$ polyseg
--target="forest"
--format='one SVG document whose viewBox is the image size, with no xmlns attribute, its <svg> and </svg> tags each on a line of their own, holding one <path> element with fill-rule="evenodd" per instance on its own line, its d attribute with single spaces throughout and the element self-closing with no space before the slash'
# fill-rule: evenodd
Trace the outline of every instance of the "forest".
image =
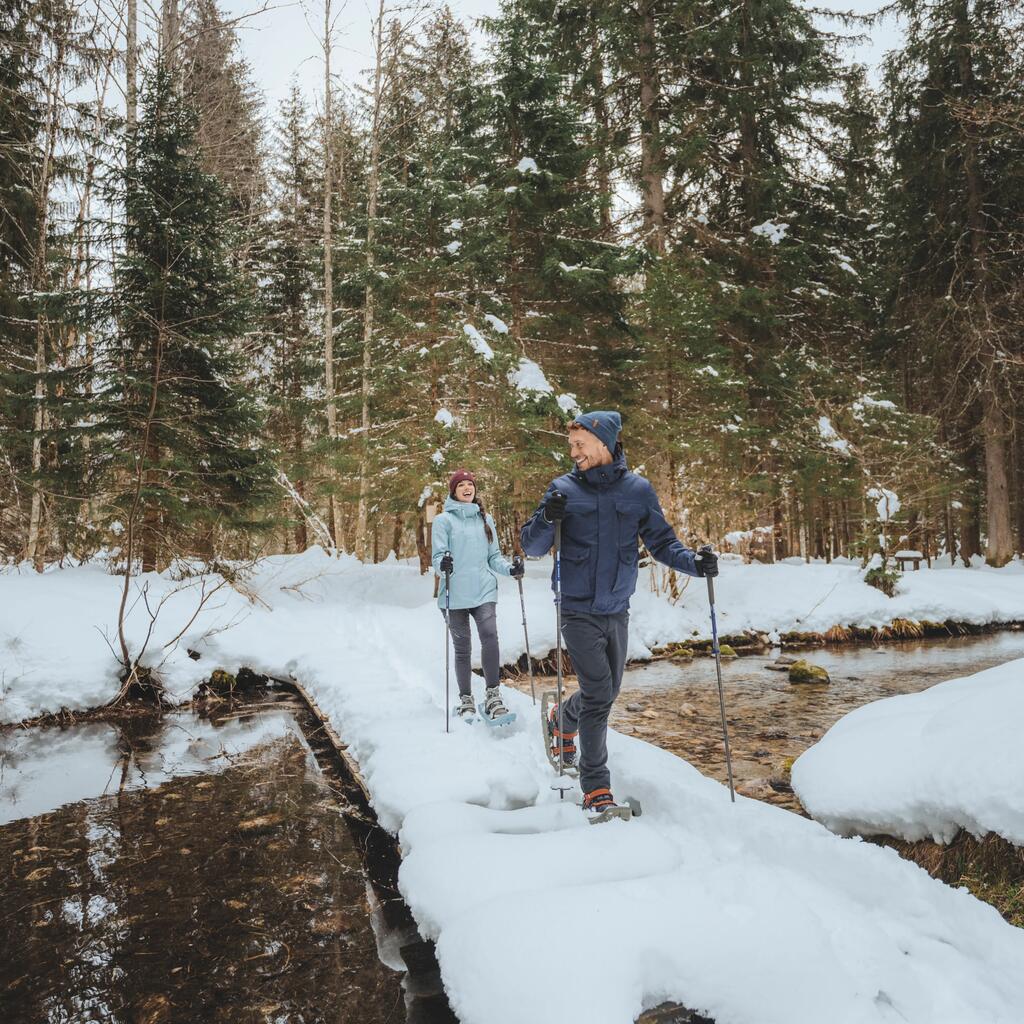
<svg viewBox="0 0 1024 1024">
<path fill-rule="evenodd" d="M 372 5 L 371 63 L 349 84 L 338 0 L 309 0 L 323 88 L 311 95 L 296 84 L 273 110 L 239 47 L 239 21 L 208 0 L 139 7 L 138 0 L 6 0 L 0 23 L 0 559 L 75 564 L 106 552 L 121 566 L 160 570 L 182 559 L 216 565 L 319 545 L 370 561 L 418 556 L 427 568 L 429 525 L 456 467 L 473 469 L 507 551 L 551 478 L 570 468 L 564 429 L 580 409 L 618 409 L 629 465 L 653 481 L 669 519 L 688 543 L 714 542 L 756 559 L 870 557 L 904 548 L 1002 566 L 1024 547 L 1024 9 L 1008 0 L 894 0 L 903 40 L 874 71 L 850 59 L 851 42 L 872 30 L 870 18 L 825 14 L 796 0 L 503 0 L 495 16 L 468 25 L 443 5 Z"/>
</svg>

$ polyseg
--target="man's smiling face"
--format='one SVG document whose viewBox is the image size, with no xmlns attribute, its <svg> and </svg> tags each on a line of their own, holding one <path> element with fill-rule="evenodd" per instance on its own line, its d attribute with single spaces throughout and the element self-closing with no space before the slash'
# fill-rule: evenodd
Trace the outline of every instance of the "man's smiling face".
<svg viewBox="0 0 1024 1024">
<path fill-rule="evenodd" d="M 611 463 L 612 457 L 607 447 L 591 432 L 581 427 L 571 426 L 568 437 L 569 441 L 570 455 L 577 467 L 581 472 L 593 467 Z"/>
</svg>

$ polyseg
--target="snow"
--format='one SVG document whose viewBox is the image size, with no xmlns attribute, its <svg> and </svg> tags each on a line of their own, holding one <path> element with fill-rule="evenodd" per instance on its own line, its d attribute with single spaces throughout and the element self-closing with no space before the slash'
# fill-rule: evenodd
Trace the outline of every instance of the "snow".
<svg viewBox="0 0 1024 1024">
<path fill-rule="evenodd" d="M 447 428 L 450 428 L 454 422 L 454 415 L 446 408 L 442 406 L 437 412 L 434 418 L 434 422 L 438 423 Z"/>
<path fill-rule="evenodd" d="M 454 255 L 462 248 L 462 242 L 458 240 L 453 240 L 446 245 L 445 248 L 448 253 Z"/>
<path fill-rule="evenodd" d="M 525 397 L 533 398 L 539 395 L 548 395 L 553 393 L 554 389 L 545 376 L 540 366 L 535 362 L 525 357 L 521 357 L 517 368 L 509 372 L 508 377 L 509 383 L 513 385 L 517 391 Z"/>
<path fill-rule="evenodd" d="M 612 731 L 609 743 L 615 791 L 644 801 L 643 818 L 590 828 L 575 807 L 557 801 L 529 696 L 505 689 L 505 699 L 521 719 L 503 736 L 457 723 L 445 734 L 443 632 L 428 576 L 411 561 L 367 565 L 314 548 L 301 555 L 263 558 L 236 588 L 225 586 L 195 615 L 199 583 L 153 573 L 133 582 L 129 638 L 137 646 L 151 623 L 137 589 L 147 585 L 151 607 L 164 602 L 145 661 L 160 666 L 171 700 L 184 700 L 215 667 L 301 679 L 357 758 L 382 825 L 398 832 L 404 854 L 399 883 L 424 935 L 435 940 L 445 988 L 462 1024 L 626 1023 L 643 1008 L 671 998 L 701 1010 L 722 1024 L 816 1024 L 820 1022 L 990 1024 L 1024 1020 L 1024 934 L 970 894 L 944 886 L 891 851 L 836 836 L 817 823 L 741 796 L 731 805 L 727 790 L 670 753 Z M 720 629 L 821 630 L 835 623 L 883 624 L 895 617 L 1001 621 L 1024 617 L 1024 573 L 1020 569 L 950 568 L 907 574 L 894 600 L 865 585 L 856 564 L 744 565 L 738 556 L 723 555 L 716 587 Z M 102 634 L 113 636 L 120 581 L 94 565 L 45 572 L 0 571 L 0 718 L 11 722 L 48 709 L 93 707 L 117 693 L 117 663 Z M 632 604 L 630 656 L 643 658 L 654 645 L 708 633 L 706 591 L 687 579 L 677 605 L 642 586 Z M 529 562 L 524 590 L 533 656 L 545 655 L 555 641 L 548 558 Z M 501 576 L 497 624 L 505 662 L 524 652 L 517 584 Z M 577 983 L 592 975 L 599 964 L 601 984 Z M 1021 777 L 1015 761 L 1006 776 Z"/>
<path fill-rule="evenodd" d="M 486 361 L 492 361 L 495 352 L 473 324 L 465 323 L 464 330 L 474 350 Z"/>
<path fill-rule="evenodd" d="M 914 841 L 928 837 L 948 843 L 961 827 L 978 837 L 993 831 L 1017 846 L 1024 846 L 1024 746 L 1020 734 L 1024 711 L 1024 658 L 974 674 L 944 682 L 922 692 L 875 701 L 846 715 L 815 745 L 794 762 L 792 784 L 808 812 L 831 829 L 842 834 L 888 834 Z"/>
<path fill-rule="evenodd" d="M 503 321 L 493 314 L 484 314 L 484 318 L 495 332 L 499 334 L 507 334 L 509 331 L 509 327 Z"/>
<path fill-rule="evenodd" d="M 436 465 L 440 466 L 444 461 L 444 455 L 442 451 L 438 448 L 431 456 L 431 461 Z"/>
<path fill-rule="evenodd" d="M 863 418 L 864 411 L 869 409 L 874 410 L 883 410 L 893 412 L 899 411 L 897 407 L 892 401 L 886 400 L 878 400 L 866 395 L 862 395 L 853 402 L 851 407 L 855 416 L 859 419 Z"/>
<path fill-rule="evenodd" d="M 417 507 L 422 508 L 424 504 L 433 494 L 433 489 L 432 485 L 428 484 L 424 486 L 424 487 L 417 501 Z"/>
<path fill-rule="evenodd" d="M 700 375 L 719 377 L 720 375 L 719 371 L 709 364 L 700 368 L 695 372 Z"/>
<path fill-rule="evenodd" d="M 892 517 L 898 512 L 901 506 L 900 500 L 894 492 L 883 487 L 871 488 L 866 492 L 868 497 L 876 500 L 876 510 L 879 521 L 885 523 L 891 521 Z"/>
<path fill-rule="evenodd" d="M 770 220 L 767 220 L 761 224 L 756 226 L 751 229 L 752 233 L 765 238 L 774 245 L 778 245 L 786 236 L 790 224 L 783 222 L 775 223 Z"/>
<path fill-rule="evenodd" d="M 539 173 L 538 165 L 532 157 L 523 157 L 516 166 L 516 170 L 524 174 L 528 173 L 533 174 Z"/>
<path fill-rule="evenodd" d="M 574 393 L 564 393 L 556 396 L 556 402 L 564 414 L 571 416 L 576 416 L 582 410 Z"/>
<path fill-rule="evenodd" d="M 835 429 L 828 417 L 823 415 L 819 417 L 817 426 L 819 434 L 823 441 L 830 447 L 845 454 L 849 454 L 850 450 L 849 442 L 842 438 Z"/>
</svg>

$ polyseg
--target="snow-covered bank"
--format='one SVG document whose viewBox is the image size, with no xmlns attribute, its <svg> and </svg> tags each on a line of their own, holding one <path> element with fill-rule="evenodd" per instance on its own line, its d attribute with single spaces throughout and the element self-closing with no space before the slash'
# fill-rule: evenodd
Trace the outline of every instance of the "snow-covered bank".
<svg viewBox="0 0 1024 1024">
<path fill-rule="evenodd" d="M 267 629 L 281 636 L 283 648 L 288 647 L 283 621 L 302 623 L 333 611 L 334 619 L 349 609 L 348 589 L 365 595 L 368 606 L 417 608 L 428 620 L 437 615 L 431 601 L 431 577 L 421 577 L 413 563 L 392 561 L 364 567 L 351 558 L 332 560 L 315 548 L 302 555 L 263 559 L 243 595 L 225 585 L 215 592 L 192 623 L 205 582 L 195 578 L 176 583 L 168 574 L 148 574 L 132 587 L 127 631 L 131 647 L 137 651 L 150 627 L 149 609 L 161 608 L 143 663 L 157 668 L 171 699 L 186 700 L 215 666 L 210 661 L 215 652 L 238 646 L 222 639 L 240 624 L 266 615 Z M 858 565 L 846 561 L 744 565 L 738 557 L 725 555 L 716 588 L 720 632 L 824 632 L 835 624 L 880 628 L 898 619 L 966 622 L 981 625 L 1024 620 L 1024 564 L 1015 561 L 1001 570 L 948 568 L 905 573 L 892 600 L 863 583 Z M 28 569 L 0 569 L 0 721 L 15 721 L 63 707 L 75 710 L 98 706 L 117 694 L 116 618 L 121 582 L 96 564 L 38 574 Z M 651 588 L 651 573 L 642 572 L 631 615 L 630 658 L 644 658 L 657 646 L 710 635 L 706 591 L 702 581 L 681 577 L 682 596 L 675 605 Z M 554 647 L 554 620 L 548 580 L 550 561 L 530 561 L 525 586 L 532 652 L 540 658 Z M 514 582 L 500 578 L 499 625 L 504 660 L 512 661 L 525 650 Z M 326 594 L 320 594 L 324 573 L 333 581 Z M 207 655 L 197 662 L 189 656 L 189 649 Z"/>
<path fill-rule="evenodd" d="M 1008 1024 L 1024 1019 L 1024 932 L 1007 925 L 991 907 L 939 883 L 887 850 L 840 838 L 815 823 L 742 797 L 732 806 L 726 790 L 674 756 L 627 736 L 609 737 L 615 790 L 644 801 L 644 818 L 592 828 L 554 793 L 529 696 L 506 692 L 521 721 L 505 736 L 457 723 L 444 733 L 443 622 L 432 602 L 430 582 L 409 565 L 389 563 L 373 567 L 311 551 L 300 557 L 266 559 L 249 585 L 252 600 L 224 588 L 189 626 L 197 592 L 170 596 L 158 620 L 151 649 L 180 700 L 215 667 L 252 669 L 301 679 L 344 737 L 359 762 L 381 822 L 399 832 L 406 857 L 399 881 L 424 933 L 435 938 L 448 996 L 464 1024 L 626 1024 L 643 1008 L 670 998 L 704 1011 L 722 1024 L 919 1021 L 923 1024 Z M 118 582 L 95 569 L 0 577 L 0 670 L 4 675 L 3 716 L 10 720 L 55 707 L 93 704 L 116 691 L 115 661 L 100 632 L 114 621 Z M 837 621 L 864 622 L 897 604 L 863 586 L 851 566 L 740 566 L 729 562 L 717 587 L 724 629 L 823 629 Z M 1024 618 L 1024 573 L 948 569 L 908 585 L 933 613 L 915 613 L 910 595 L 887 617 Z M 705 591 L 693 580 L 677 607 L 646 591 L 633 602 L 634 652 L 707 631 Z M 553 647 L 554 623 L 543 565 L 531 565 L 526 590 L 533 655 Z M 523 651 L 515 583 L 501 580 L 498 627 L 506 660 Z M 150 606 L 173 589 L 173 581 L 151 576 Z M 136 604 L 131 629 L 140 638 L 150 623 L 143 606 Z"/>
<path fill-rule="evenodd" d="M 866 705 L 841 718 L 821 740 L 798 759 L 792 769 L 793 787 L 807 811 L 834 831 L 846 835 L 888 834 L 913 841 L 931 837 L 938 842 L 949 842 L 961 827 L 978 837 L 992 831 L 1018 846 L 1024 846 L 1024 747 L 1020 725 L 1024 718 L 1024 658 L 982 672 L 942 683 L 920 693 L 897 696 Z"/>
</svg>

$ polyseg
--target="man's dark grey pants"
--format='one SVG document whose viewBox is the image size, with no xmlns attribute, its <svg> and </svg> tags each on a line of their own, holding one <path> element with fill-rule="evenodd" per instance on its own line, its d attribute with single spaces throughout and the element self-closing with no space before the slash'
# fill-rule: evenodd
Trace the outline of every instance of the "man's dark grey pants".
<svg viewBox="0 0 1024 1024">
<path fill-rule="evenodd" d="M 579 681 L 579 689 L 565 701 L 563 725 L 566 732 L 573 732 L 578 728 L 580 753 L 579 768 L 581 787 L 584 793 L 600 788 L 610 788 L 610 776 L 607 766 L 607 722 L 612 705 L 619 692 L 626 660 L 629 612 L 625 611 L 613 615 L 567 612 L 562 613 L 562 635 Z"/>
</svg>

